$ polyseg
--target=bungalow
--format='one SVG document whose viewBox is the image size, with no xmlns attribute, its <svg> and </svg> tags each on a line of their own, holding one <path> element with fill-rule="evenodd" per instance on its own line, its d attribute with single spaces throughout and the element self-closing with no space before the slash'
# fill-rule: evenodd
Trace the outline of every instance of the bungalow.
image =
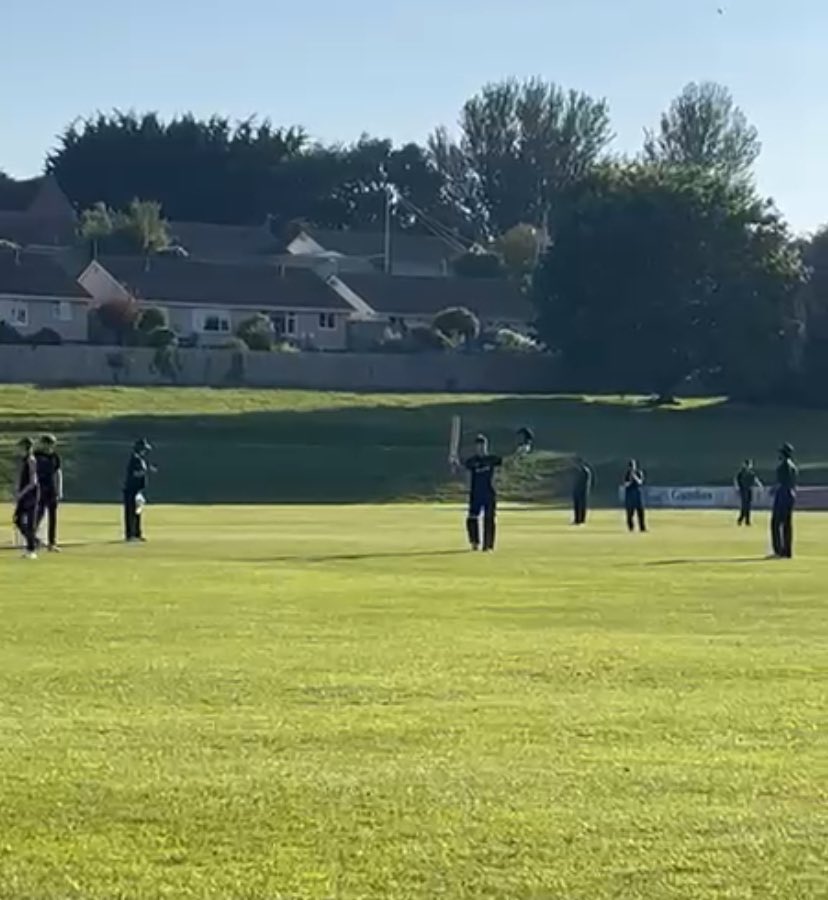
<svg viewBox="0 0 828 900">
<path fill-rule="evenodd" d="M 484 330 L 507 327 L 523 333 L 531 331 L 534 315 L 533 307 L 516 282 L 498 278 L 456 278 L 400 277 L 377 274 L 350 274 L 343 277 L 344 284 L 372 310 L 375 319 L 389 326 L 401 329 L 414 324 L 430 323 L 436 314 L 447 307 L 464 306 L 477 315 Z"/>
<path fill-rule="evenodd" d="M 21 246 L 65 246 L 73 242 L 77 225 L 75 210 L 53 176 L 49 175 L 20 181 L 0 176 L 0 239 L 11 241 Z"/>
<path fill-rule="evenodd" d="M 265 222 L 258 226 L 232 225 L 177 221 L 173 220 L 168 223 L 169 231 L 173 244 L 184 248 L 191 259 L 214 262 L 263 262 L 265 258 L 277 256 L 280 251 L 280 244 L 270 231 L 269 223 Z"/>
<path fill-rule="evenodd" d="M 419 235 L 392 232 L 388 243 L 383 232 L 367 232 L 344 230 L 325 230 L 304 225 L 285 245 L 285 251 L 301 265 L 314 261 L 331 263 L 338 273 L 371 273 L 382 272 L 396 276 L 445 277 L 451 274 L 451 260 L 464 251 L 461 246 L 435 236 Z"/>
<path fill-rule="evenodd" d="M 326 350 L 343 350 L 347 343 L 347 321 L 359 310 L 313 271 L 289 269 L 266 263 L 252 264 L 224 263 L 165 257 L 103 257 L 90 263 L 79 277 L 79 282 L 98 303 L 119 299 L 133 298 L 143 304 L 160 307 L 167 311 L 171 327 L 182 336 L 195 334 L 203 344 L 221 344 L 234 334 L 242 321 L 260 312 L 270 317 L 277 334 Z"/>
<path fill-rule="evenodd" d="M 49 253 L 19 250 L 12 247 L 0 247 L 0 321 L 5 321 L 22 334 L 28 336 L 47 328 L 57 332 L 63 340 L 80 342 L 87 340 L 87 313 L 91 298 L 87 291 L 68 274 L 55 256 Z"/>
</svg>

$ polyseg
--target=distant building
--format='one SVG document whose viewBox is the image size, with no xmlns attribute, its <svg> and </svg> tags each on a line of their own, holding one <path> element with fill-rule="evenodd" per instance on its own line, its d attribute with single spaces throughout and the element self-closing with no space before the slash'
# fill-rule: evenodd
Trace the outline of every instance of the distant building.
<svg viewBox="0 0 828 900">
<path fill-rule="evenodd" d="M 280 252 L 280 243 L 271 232 L 267 222 L 257 226 L 231 225 L 176 221 L 169 221 L 168 226 L 172 243 L 184 248 L 191 259 L 203 261 L 222 262 L 262 262 L 264 258 L 278 256 Z"/>
<path fill-rule="evenodd" d="M 344 350 L 347 344 L 347 321 L 359 311 L 312 271 L 290 269 L 266 263 L 254 264 L 207 262 L 189 259 L 118 257 L 103 257 L 90 263 L 79 277 L 79 282 L 98 303 L 119 299 L 133 298 L 142 304 L 163 308 L 168 314 L 171 328 L 184 337 L 195 334 L 202 345 L 216 345 L 224 343 L 235 334 L 241 322 L 259 312 L 271 319 L 275 333 L 301 345 L 308 344 L 321 350 Z"/>
<path fill-rule="evenodd" d="M 499 278 L 457 278 L 437 279 L 422 277 L 396 277 L 376 274 L 346 274 L 342 281 L 372 310 L 375 319 L 399 330 L 412 325 L 430 323 L 436 314 L 449 307 L 466 307 L 476 314 L 485 330 L 507 327 L 525 333 L 531 330 L 534 314 L 532 306 L 518 284 L 511 280 Z"/>
<path fill-rule="evenodd" d="M 86 341 L 88 332 L 88 311 L 91 300 L 89 293 L 69 275 L 55 257 L 47 253 L 0 248 L 0 321 L 5 321 L 24 336 L 29 336 L 47 327 L 58 333 L 64 341 Z"/>
<path fill-rule="evenodd" d="M 433 236 L 391 232 L 387 261 L 385 235 L 381 232 L 366 232 L 346 230 L 324 230 L 307 226 L 302 228 L 284 245 L 287 254 L 308 264 L 330 262 L 339 274 L 380 272 L 396 276 L 423 277 L 446 277 L 452 274 L 451 261 L 464 251 L 461 245 Z"/>
<path fill-rule="evenodd" d="M 77 223 L 75 210 L 53 176 L 49 175 L 21 181 L 0 177 L 0 239 L 11 241 L 23 247 L 28 246 L 56 247 L 69 245 L 74 242 Z"/>
</svg>

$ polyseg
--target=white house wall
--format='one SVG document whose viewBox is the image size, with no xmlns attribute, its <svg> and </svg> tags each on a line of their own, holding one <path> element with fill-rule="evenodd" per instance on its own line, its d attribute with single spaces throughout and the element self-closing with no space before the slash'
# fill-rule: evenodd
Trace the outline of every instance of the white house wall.
<svg viewBox="0 0 828 900">
<path fill-rule="evenodd" d="M 199 344 L 207 346 L 224 344 L 233 337 L 241 323 L 260 312 L 270 316 L 287 314 L 289 310 L 263 310 L 259 308 L 242 309 L 238 308 L 223 309 L 213 304 L 198 306 L 174 305 L 148 301 L 145 305 L 155 306 L 165 309 L 168 315 L 171 328 L 182 337 L 198 333 Z M 308 340 L 319 350 L 345 350 L 347 345 L 347 321 L 350 315 L 346 312 L 312 311 L 298 311 L 294 312 L 296 332 L 285 336 L 300 344 Z M 225 333 L 199 332 L 198 312 L 228 313 L 230 320 L 230 331 Z M 320 328 L 320 316 L 333 314 L 334 329 Z"/>
<path fill-rule="evenodd" d="M 83 342 L 87 340 L 88 332 L 88 305 L 84 300 L 3 294 L 0 297 L 0 320 L 4 320 L 15 327 L 20 333 L 26 336 L 32 335 L 44 328 L 48 328 L 58 333 L 65 342 Z M 15 309 L 25 309 L 26 325 L 14 320 L 12 314 Z"/>
</svg>

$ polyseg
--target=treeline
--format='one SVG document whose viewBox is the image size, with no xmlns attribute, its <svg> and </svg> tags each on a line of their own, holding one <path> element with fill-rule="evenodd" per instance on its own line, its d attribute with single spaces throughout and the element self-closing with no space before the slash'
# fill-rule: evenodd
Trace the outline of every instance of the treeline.
<svg viewBox="0 0 828 900">
<path fill-rule="evenodd" d="M 321 227 L 365 229 L 382 227 L 388 188 L 403 201 L 395 206 L 398 227 L 426 229 L 428 221 L 477 239 L 490 239 L 521 223 L 541 227 L 570 186 L 610 157 L 613 132 L 607 102 L 539 80 L 508 80 L 486 86 L 461 109 L 455 136 L 438 126 L 424 144 L 394 145 L 390 140 L 365 135 L 354 144 L 323 146 L 312 142 L 302 127 L 276 127 L 266 120 L 235 123 L 218 116 L 203 121 L 187 114 L 165 122 L 156 113 L 113 112 L 78 121 L 66 128 L 45 163 L 74 203 L 83 209 L 100 202 L 120 210 L 137 197 L 158 202 L 170 220 L 259 225 L 268 216 L 283 223 L 302 218 Z M 652 161 L 700 165 L 738 175 L 747 172 L 760 151 L 757 136 L 724 87 L 706 84 L 687 86 L 646 139 L 640 154 Z"/>
<path fill-rule="evenodd" d="M 270 222 L 274 233 L 300 219 L 325 228 L 380 229 L 390 193 L 396 228 L 456 235 L 479 250 L 457 270 L 471 276 L 507 272 L 523 277 L 536 303 L 538 336 L 577 383 L 607 390 L 650 390 L 666 399 L 680 390 L 718 390 L 749 398 L 821 401 L 828 360 L 828 233 L 797 240 L 774 205 L 758 194 L 751 171 L 761 149 L 758 134 L 725 88 L 709 83 L 688 85 L 645 135 L 640 151 L 631 159 L 614 155 L 610 111 L 604 100 L 538 80 L 490 83 L 464 104 L 454 133 L 438 127 L 422 146 L 366 136 L 351 145 L 322 146 L 312 142 L 302 128 L 183 116 L 164 122 L 156 114 L 113 113 L 74 123 L 61 136 L 46 165 L 84 215 L 86 236 L 113 235 L 152 253 L 165 246 L 164 219 L 243 224 Z"/>
</svg>

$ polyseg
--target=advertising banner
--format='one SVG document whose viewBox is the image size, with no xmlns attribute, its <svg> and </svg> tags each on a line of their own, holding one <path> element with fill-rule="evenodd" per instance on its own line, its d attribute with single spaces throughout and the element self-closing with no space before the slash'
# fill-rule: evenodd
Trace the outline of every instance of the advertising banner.
<svg viewBox="0 0 828 900">
<path fill-rule="evenodd" d="M 645 486 L 644 491 L 645 504 L 650 508 L 681 509 L 737 509 L 739 505 L 738 493 L 735 488 L 724 486 L 687 486 L 679 487 Z M 821 486 L 799 488 L 797 496 L 797 509 L 828 510 L 828 487 Z M 754 491 L 754 508 L 759 509 L 770 509 L 773 502 L 773 492 L 771 488 L 765 487 Z M 619 501 L 623 506 L 624 498 L 624 490 L 622 486 L 619 490 Z"/>
</svg>

